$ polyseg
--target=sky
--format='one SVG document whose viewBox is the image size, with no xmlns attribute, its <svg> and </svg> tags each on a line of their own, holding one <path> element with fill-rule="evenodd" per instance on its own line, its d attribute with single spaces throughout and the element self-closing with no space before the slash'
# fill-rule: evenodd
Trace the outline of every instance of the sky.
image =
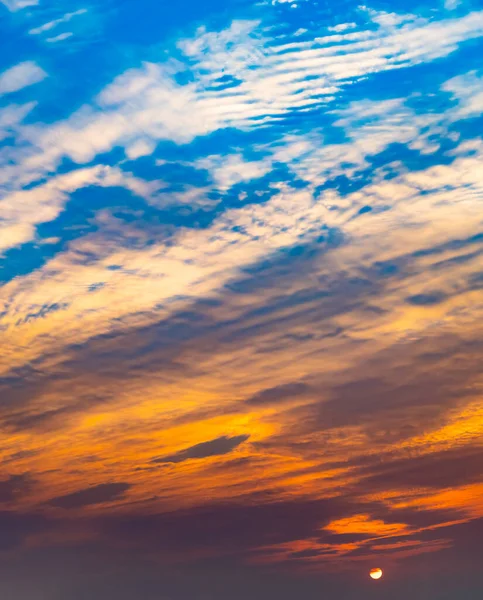
<svg viewBox="0 0 483 600">
<path fill-rule="evenodd" d="M 483 9 L 479 0 L 369 0 L 367 5 L 353 0 L 180 0 L 0 0 L 0 596 L 5 600 L 247 600 L 383 600 L 475 600 L 482 597 L 483 477 L 483 69 Z M 380 582 L 367 577 L 373 566 L 385 571 Z"/>
</svg>

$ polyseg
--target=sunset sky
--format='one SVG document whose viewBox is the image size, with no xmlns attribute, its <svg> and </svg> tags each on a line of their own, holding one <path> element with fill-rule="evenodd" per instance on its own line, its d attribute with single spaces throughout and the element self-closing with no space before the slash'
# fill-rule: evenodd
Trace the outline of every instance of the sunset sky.
<svg viewBox="0 0 483 600">
<path fill-rule="evenodd" d="M 481 0 L 370 0 L 367 5 L 350 0 L 0 0 L 0 598 L 13 600 L 481 600 L 483 589 L 483 10 Z M 372 567 L 382 567 L 385 576 L 376 583 L 367 575 Z"/>
</svg>

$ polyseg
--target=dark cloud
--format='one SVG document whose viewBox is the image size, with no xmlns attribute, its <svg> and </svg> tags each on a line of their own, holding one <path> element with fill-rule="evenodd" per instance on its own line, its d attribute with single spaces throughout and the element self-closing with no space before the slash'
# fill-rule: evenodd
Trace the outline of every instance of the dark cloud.
<svg viewBox="0 0 483 600">
<path fill-rule="evenodd" d="M 300 344 L 314 336 L 322 346 L 325 339 L 343 336 L 344 330 L 332 322 L 335 317 L 355 310 L 366 311 L 368 320 L 374 316 L 375 307 L 368 307 L 372 299 L 382 293 L 386 281 L 375 272 L 349 276 L 341 272 L 317 276 L 317 261 L 344 242 L 339 230 L 322 227 L 320 238 L 310 245 L 276 253 L 261 262 L 246 268 L 226 285 L 221 299 L 200 298 L 168 318 L 156 321 L 156 311 L 152 316 L 153 322 L 148 325 L 93 337 L 84 343 L 69 345 L 64 350 L 65 359 L 60 364 L 55 354 L 56 369 L 43 367 L 51 357 L 47 354 L 33 362 L 24 372 L 13 370 L 0 380 L 2 423 L 9 429 L 22 431 L 36 429 L 44 431 L 61 427 L 66 418 L 74 418 L 92 406 L 115 401 L 120 395 L 116 393 L 125 381 L 154 376 L 159 383 L 182 379 L 186 381 L 203 373 L 203 360 L 193 360 L 194 353 L 204 353 L 208 343 L 214 355 L 241 344 L 254 343 L 266 333 L 281 332 L 271 347 L 257 348 L 257 352 L 279 351 L 282 343 Z M 255 300 L 237 312 L 233 318 L 221 320 L 219 306 L 239 305 L 238 296 L 248 294 Z M 34 408 L 43 405 L 43 398 L 52 396 L 65 399 L 63 406 L 42 410 Z M 90 381 L 95 377 L 95 394 L 84 390 L 87 374 Z M 300 284 L 293 293 L 287 294 L 288 282 Z M 292 331 L 293 325 L 304 325 L 304 335 Z M 266 298 L 265 290 L 270 290 L 271 301 L 258 302 L 257 297 Z M 267 400 L 270 395 L 268 391 L 259 401 Z M 280 400 L 285 392 L 280 389 Z"/>
<path fill-rule="evenodd" d="M 11 369 L 8 373 L 0 378 L 0 409 L 5 410 L 6 408 L 23 406 L 29 403 L 33 397 L 42 392 L 47 382 L 47 378 L 42 370 L 31 364 Z M 55 377 L 49 376 L 49 384 Z"/>
<path fill-rule="evenodd" d="M 109 540 L 128 539 L 134 544 L 146 550 L 183 554 L 216 553 L 220 556 L 226 552 L 241 555 L 262 545 L 283 542 L 312 536 L 331 520 L 339 517 L 354 509 L 352 502 L 343 498 L 308 500 L 293 500 L 270 502 L 257 502 L 257 496 L 243 498 L 234 503 L 222 502 L 156 515 L 137 515 L 115 516 L 99 519 L 96 526 Z"/>
<path fill-rule="evenodd" d="M 65 509 L 74 509 L 86 506 L 104 503 L 120 498 L 125 492 L 131 488 L 131 484 L 118 482 L 120 483 L 111 483 L 101 484 L 84 489 L 65 495 L 50 499 L 47 504 Z"/>
<path fill-rule="evenodd" d="M 211 471 L 216 472 L 224 471 L 224 472 L 255 468 L 261 465 L 265 462 L 263 458 L 255 456 L 240 456 L 240 457 L 215 463 L 209 466 Z"/>
<path fill-rule="evenodd" d="M 44 532 L 50 529 L 52 524 L 50 520 L 41 515 L 33 514 L 23 514 L 18 512 L 8 511 L 0 511 L 0 552 L 6 551 L 10 551 L 21 546 L 24 541 L 32 534 Z"/>
<path fill-rule="evenodd" d="M 436 246 L 419 250 L 413 253 L 413 257 L 417 258 L 435 255 L 445 254 L 450 251 L 456 251 L 477 245 L 483 244 L 483 232 L 481 232 L 464 239 L 453 239 Z"/>
<path fill-rule="evenodd" d="M 65 424 L 65 420 L 72 411 L 72 407 L 68 405 L 60 408 L 59 409 L 47 410 L 35 413 L 29 413 L 29 412 L 13 414 L 4 419 L 4 424 L 7 428 L 19 431 L 26 430 L 41 429 L 45 427 L 49 427 L 60 419 Z"/>
<path fill-rule="evenodd" d="M 307 395 L 310 391 L 311 387 L 302 382 L 294 382 L 292 383 L 277 386 L 263 390 L 255 394 L 246 400 L 246 404 L 253 405 L 277 404 L 279 403 L 288 402 L 296 398 Z"/>
<path fill-rule="evenodd" d="M 292 559 L 293 558 L 297 558 L 301 559 L 306 558 L 312 558 L 317 556 L 320 554 L 320 550 L 314 549 L 309 549 L 305 550 L 293 552 L 291 554 Z"/>
<path fill-rule="evenodd" d="M 444 528 L 444 535 L 450 538 L 454 541 L 454 546 L 456 550 L 461 552 L 465 559 L 472 562 L 475 568 L 482 576 L 481 565 L 481 542 L 483 539 L 483 517 L 479 517 L 463 523 L 455 523 Z M 423 532 L 421 536 L 423 540 L 429 539 L 440 534 L 440 531 L 436 530 L 434 531 Z"/>
<path fill-rule="evenodd" d="M 7 464 L 26 458 L 32 457 L 38 454 L 38 451 L 34 450 L 22 450 L 17 452 L 16 452 L 5 458 L 1 461 L 3 465 Z"/>
<path fill-rule="evenodd" d="M 28 313 L 22 318 L 17 320 L 16 323 L 17 326 L 23 324 L 31 322 L 31 321 L 44 318 L 51 313 L 56 312 L 61 310 L 65 310 L 69 307 L 69 303 L 54 303 L 52 304 L 46 304 L 41 306 L 33 307 L 36 309 L 33 311 Z"/>
<path fill-rule="evenodd" d="M 33 482 L 30 476 L 25 474 L 20 475 L 12 475 L 6 479 L 0 481 L 0 503 L 10 503 L 18 497 L 26 493 L 30 489 Z"/>
<path fill-rule="evenodd" d="M 431 265 L 430 268 L 432 270 L 437 270 L 442 269 L 453 266 L 465 264 L 472 261 L 482 255 L 482 251 L 480 250 L 477 251 L 455 256 L 448 259 L 442 260 L 438 262 Z"/>
<path fill-rule="evenodd" d="M 407 298 L 406 301 L 411 304 L 418 306 L 430 306 L 438 304 L 444 301 L 445 297 L 444 293 L 438 292 L 431 292 L 433 293 L 420 294 L 414 295 Z"/>
<path fill-rule="evenodd" d="M 230 453 L 241 444 L 249 439 L 249 435 L 240 435 L 231 437 L 224 436 L 205 442 L 197 444 L 171 455 L 166 456 L 153 459 L 153 463 L 178 463 L 192 459 L 200 459 L 220 455 L 224 455 Z"/>
<path fill-rule="evenodd" d="M 319 535 L 318 540 L 323 543 L 333 544 L 335 546 L 342 544 L 347 544 L 360 542 L 374 536 L 371 532 L 363 533 L 335 533 L 323 532 L 323 534 Z"/>
<path fill-rule="evenodd" d="M 8 429 L 15 431 L 22 431 L 31 430 L 46 431 L 65 426 L 69 419 L 75 418 L 75 416 L 88 410 L 93 407 L 97 407 L 107 402 L 113 396 L 108 392 L 105 394 L 94 394 L 90 391 L 86 392 L 81 391 L 81 386 L 79 386 L 79 391 L 74 401 L 65 403 L 58 408 L 46 410 L 40 410 L 34 411 L 28 408 L 18 411 L 13 412 L 5 416 L 3 420 L 3 426 Z M 59 380 L 61 387 L 63 382 Z"/>
<path fill-rule="evenodd" d="M 255 494 L 229 502 L 217 502 L 191 508 L 176 510 L 161 514 L 144 514 L 106 515 L 93 520 L 93 527 L 107 543 L 116 545 L 119 540 L 128 540 L 132 548 L 147 554 L 153 553 L 167 560 L 187 562 L 196 561 L 201 557 L 216 556 L 219 562 L 223 557 L 232 556 L 238 561 L 257 556 L 260 548 L 305 539 L 312 539 L 318 543 L 331 545 L 335 553 L 340 544 L 359 542 L 374 536 L 369 533 L 336 534 L 324 528 L 332 521 L 363 513 L 388 523 L 406 523 L 414 530 L 457 520 L 462 515 L 454 510 L 444 510 L 423 509 L 416 507 L 394 510 L 382 503 L 362 501 L 357 494 L 349 490 L 344 496 L 332 498 L 281 500 L 274 495 L 274 499 Z M 445 535 L 438 531 L 440 537 Z"/>
<path fill-rule="evenodd" d="M 483 272 L 479 272 L 472 275 L 469 280 L 469 289 L 474 290 L 481 290 L 483 287 Z"/>
<path fill-rule="evenodd" d="M 369 466 L 362 470 L 363 473 L 372 473 L 362 481 L 362 485 L 371 487 L 375 486 L 393 489 L 397 488 L 426 487 L 444 488 L 468 484 L 480 481 L 482 477 L 483 467 L 483 446 L 467 446 L 460 448 L 450 449 L 421 456 L 383 462 L 382 464 Z"/>
<path fill-rule="evenodd" d="M 362 426 L 373 444 L 397 442 L 417 434 L 421 429 L 421 422 L 427 428 L 440 426 L 449 410 L 460 409 L 473 399 L 475 394 L 473 385 L 479 377 L 481 361 L 483 357 L 483 344 L 478 341 L 467 342 L 452 336 L 434 336 L 392 346 L 338 375 L 338 380 L 321 379 L 317 386 L 320 391 L 319 399 L 308 405 L 290 408 L 291 430 L 284 433 L 287 440 L 298 441 L 301 432 L 318 432 L 350 426 Z"/>
</svg>

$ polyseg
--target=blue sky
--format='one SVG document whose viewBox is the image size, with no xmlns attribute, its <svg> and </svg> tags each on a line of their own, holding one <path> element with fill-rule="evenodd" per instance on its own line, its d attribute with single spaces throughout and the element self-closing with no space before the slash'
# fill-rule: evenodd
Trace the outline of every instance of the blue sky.
<svg viewBox="0 0 483 600">
<path fill-rule="evenodd" d="M 482 527 L 481 484 L 477 470 L 483 413 L 480 396 L 483 223 L 483 69 L 483 12 L 477 0 L 330 3 L 325 0 L 201 2 L 0 0 L 0 336 L 0 427 L 4 434 L 0 449 L 5 475 L 0 481 L 0 519 L 12 524 L 12 545 L 20 555 L 12 573 L 28 563 L 31 547 L 44 549 L 53 569 L 59 549 L 99 548 L 105 565 L 122 560 L 113 548 L 129 530 L 128 553 L 191 567 L 200 563 L 231 581 L 223 556 L 246 569 L 279 568 L 310 574 L 349 594 L 358 592 L 357 575 L 377 559 L 393 573 L 393 598 L 402 599 L 405 568 L 424 579 L 416 558 L 429 556 L 425 569 L 468 571 L 472 527 Z M 454 589 L 468 599 L 481 582 L 472 571 L 467 588 Z M 148 530 L 168 530 L 177 543 L 155 541 Z M 244 519 L 268 525 L 246 535 Z M 268 526 L 272 517 L 286 522 L 274 537 Z M 195 535 L 201 515 L 206 515 L 207 533 Z M 239 523 L 226 536 L 222 523 Z"/>
</svg>

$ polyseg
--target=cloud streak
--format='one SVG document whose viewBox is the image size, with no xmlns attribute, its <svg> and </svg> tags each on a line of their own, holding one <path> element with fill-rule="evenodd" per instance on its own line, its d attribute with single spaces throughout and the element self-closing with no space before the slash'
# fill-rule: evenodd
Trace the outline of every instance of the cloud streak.
<svg viewBox="0 0 483 600">
<path fill-rule="evenodd" d="M 175 464 L 189 460 L 206 458 L 214 456 L 218 456 L 227 454 L 231 452 L 241 444 L 249 439 L 249 435 L 243 435 L 231 437 L 223 436 L 207 442 L 203 442 L 182 450 L 174 454 L 158 458 L 153 459 L 153 463 L 171 463 Z"/>
<path fill-rule="evenodd" d="M 13 93 L 40 82 L 47 77 L 47 73 L 33 61 L 25 61 L 10 68 L 0 74 L 0 95 L 3 95 Z"/>
</svg>

